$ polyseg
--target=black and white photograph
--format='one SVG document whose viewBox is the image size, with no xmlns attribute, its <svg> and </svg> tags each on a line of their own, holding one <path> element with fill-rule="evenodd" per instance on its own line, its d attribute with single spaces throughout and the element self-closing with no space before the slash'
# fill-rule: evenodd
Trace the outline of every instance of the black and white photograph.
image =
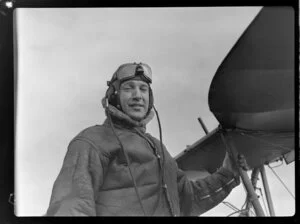
<svg viewBox="0 0 300 224">
<path fill-rule="evenodd" d="M 219 6 L 215 7 L 136 7 L 16 8 L 13 13 L 15 101 L 14 180 L 15 216 L 20 217 L 65 216 L 189 216 L 212 217 L 250 217 L 262 216 L 291 217 L 295 214 L 295 67 L 295 9 L 289 6 Z"/>
</svg>

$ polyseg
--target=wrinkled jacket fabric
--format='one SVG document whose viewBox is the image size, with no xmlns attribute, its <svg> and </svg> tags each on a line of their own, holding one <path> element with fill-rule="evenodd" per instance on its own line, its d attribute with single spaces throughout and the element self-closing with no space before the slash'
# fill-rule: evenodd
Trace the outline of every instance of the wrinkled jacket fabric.
<svg viewBox="0 0 300 224">
<path fill-rule="evenodd" d="M 139 203 L 124 155 L 107 119 L 102 125 L 96 125 L 88 128 L 79 133 L 70 143 L 60 172 L 54 184 L 47 214 L 49 216 L 139 216 L 144 214 Z M 234 177 L 232 173 L 224 168 L 220 168 L 217 172 L 205 178 L 194 181 L 190 181 L 182 170 L 178 168 L 176 162 L 165 148 L 161 149 L 159 140 L 146 133 L 145 128 L 128 125 L 121 120 L 115 119 L 114 124 L 115 130 L 127 153 L 130 161 L 129 165 L 133 173 L 141 200 L 147 216 L 169 216 L 174 215 L 197 216 L 212 208 L 222 201 L 239 182 L 239 177 Z M 159 177 L 161 172 L 158 164 L 163 162 L 155 153 L 156 149 L 161 156 L 163 149 L 165 154 L 164 167 L 164 178 L 167 188 L 163 188 Z"/>
</svg>

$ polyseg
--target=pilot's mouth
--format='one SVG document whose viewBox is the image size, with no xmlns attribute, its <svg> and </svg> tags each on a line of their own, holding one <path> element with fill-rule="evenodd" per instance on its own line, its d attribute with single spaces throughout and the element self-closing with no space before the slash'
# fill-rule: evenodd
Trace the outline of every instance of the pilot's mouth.
<svg viewBox="0 0 300 224">
<path fill-rule="evenodd" d="M 144 108 L 144 105 L 140 104 L 133 104 L 129 105 L 130 107 L 136 109 L 140 109 Z"/>
</svg>

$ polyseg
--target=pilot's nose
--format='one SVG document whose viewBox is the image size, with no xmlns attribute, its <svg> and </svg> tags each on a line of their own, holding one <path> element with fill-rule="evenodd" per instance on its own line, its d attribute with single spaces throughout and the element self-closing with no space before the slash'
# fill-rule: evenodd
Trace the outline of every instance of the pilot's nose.
<svg viewBox="0 0 300 224">
<path fill-rule="evenodd" d="M 133 92 L 133 98 L 136 99 L 141 99 L 142 98 L 142 94 L 140 89 L 139 88 L 135 88 Z"/>
</svg>

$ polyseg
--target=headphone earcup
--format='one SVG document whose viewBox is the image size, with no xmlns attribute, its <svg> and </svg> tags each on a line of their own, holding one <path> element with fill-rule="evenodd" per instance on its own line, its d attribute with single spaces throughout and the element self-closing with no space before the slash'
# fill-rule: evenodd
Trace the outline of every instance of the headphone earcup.
<svg viewBox="0 0 300 224">
<path fill-rule="evenodd" d="M 118 103 L 117 96 L 115 93 L 116 91 L 114 86 L 112 84 L 108 89 L 106 93 L 106 97 L 108 98 L 108 103 L 114 106 L 117 106 Z"/>
<path fill-rule="evenodd" d="M 152 108 L 154 103 L 154 99 L 152 90 L 153 89 L 149 88 L 149 105 L 148 114 Z"/>
</svg>

